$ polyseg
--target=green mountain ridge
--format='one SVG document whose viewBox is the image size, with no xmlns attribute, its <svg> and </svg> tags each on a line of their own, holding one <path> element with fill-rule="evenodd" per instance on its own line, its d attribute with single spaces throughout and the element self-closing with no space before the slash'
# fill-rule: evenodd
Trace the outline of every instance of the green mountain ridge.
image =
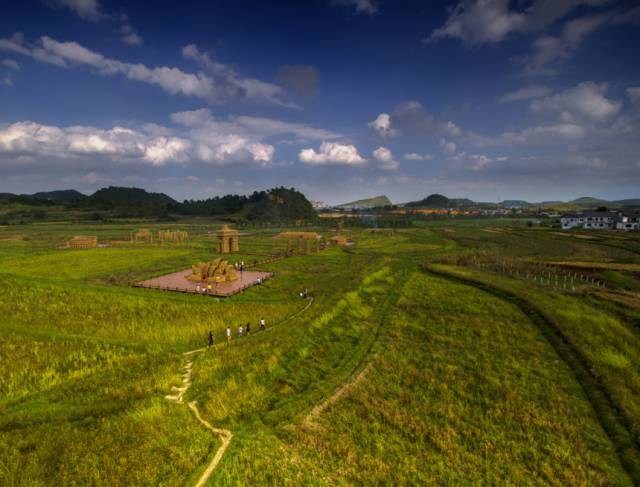
<svg viewBox="0 0 640 487">
<path fill-rule="evenodd" d="M 335 208 L 344 209 L 368 209 L 387 206 L 391 206 L 392 204 L 391 200 L 385 195 L 381 195 L 370 198 L 367 198 L 354 201 L 334 206 Z"/>
</svg>

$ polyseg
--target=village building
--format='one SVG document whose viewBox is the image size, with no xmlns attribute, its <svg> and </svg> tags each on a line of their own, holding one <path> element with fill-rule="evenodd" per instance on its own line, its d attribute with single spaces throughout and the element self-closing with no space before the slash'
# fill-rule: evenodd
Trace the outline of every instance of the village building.
<svg viewBox="0 0 640 487">
<path fill-rule="evenodd" d="M 620 213 L 616 226 L 617 230 L 630 231 L 640 231 L 640 210 L 632 212 L 626 212 L 624 211 Z"/>
<path fill-rule="evenodd" d="M 616 225 L 619 218 L 618 212 L 614 211 L 588 211 L 562 215 L 560 219 L 561 227 L 563 230 L 567 230 L 575 228 L 589 229 L 610 230 L 616 229 Z"/>
</svg>

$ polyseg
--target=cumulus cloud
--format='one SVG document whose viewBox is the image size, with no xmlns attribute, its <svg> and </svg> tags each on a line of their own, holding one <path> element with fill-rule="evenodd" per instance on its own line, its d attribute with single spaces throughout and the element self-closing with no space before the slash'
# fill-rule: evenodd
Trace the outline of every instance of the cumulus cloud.
<svg viewBox="0 0 640 487">
<path fill-rule="evenodd" d="M 39 61 L 63 67 L 83 66 L 96 70 L 99 74 L 107 76 L 120 75 L 133 80 L 157 86 L 169 94 L 180 95 L 202 99 L 212 104 L 220 104 L 232 101 L 247 101 L 291 107 L 295 106 L 287 101 L 285 92 L 278 86 L 255 79 L 240 77 L 232 68 L 212 60 L 207 53 L 203 53 L 194 45 L 185 46 L 182 54 L 188 59 L 196 60 L 208 72 L 189 73 L 174 67 L 148 67 L 142 64 L 129 63 L 106 57 L 101 54 L 88 49 L 76 42 L 61 42 L 46 36 L 42 37 L 35 46 L 28 46 L 19 34 L 7 39 L 0 39 L 0 50 L 6 50 L 33 57 Z"/>
<path fill-rule="evenodd" d="M 389 114 L 385 113 L 380 113 L 375 119 L 367 125 L 371 128 L 381 136 L 384 137 L 391 137 L 397 135 L 397 131 L 391 126 L 391 118 Z"/>
<path fill-rule="evenodd" d="M 58 127 L 29 121 L 19 122 L 0 127 L 0 151 L 5 162 L 23 157 L 35 157 L 65 160 L 107 159 L 120 163 L 136 163 L 160 166 L 172 163 L 186 164 L 196 162 L 220 165 L 239 163 L 256 163 L 263 165 L 271 163 L 276 149 L 265 139 L 286 134 L 298 135 L 303 139 L 321 140 L 325 136 L 338 136 L 327 131 L 266 118 L 230 116 L 226 119 L 216 119 L 207 108 L 188 112 L 176 112 L 171 117 L 174 127 L 164 127 L 154 124 L 147 124 L 134 128 L 117 126 L 107 129 L 85 126 Z"/>
<path fill-rule="evenodd" d="M 636 105 L 640 105 L 640 87 L 631 87 L 626 89 L 626 91 L 629 98 L 632 104 Z"/>
<path fill-rule="evenodd" d="M 499 103 L 506 103 L 518 101 L 527 100 L 538 98 L 545 96 L 551 93 L 552 90 L 549 87 L 540 85 L 532 85 L 504 94 L 498 98 Z"/>
<path fill-rule="evenodd" d="M 587 36 L 608 22 L 612 17 L 607 14 L 593 16 L 580 18 L 567 22 L 559 35 L 544 35 L 535 40 L 533 46 L 533 53 L 522 60 L 524 64 L 525 73 L 534 75 L 547 74 L 553 74 L 555 71 L 553 66 L 559 62 L 569 59 L 579 47 Z"/>
<path fill-rule="evenodd" d="M 376 13 L 379 9 L 379 1 L 373 0 L 332 0 L 333 4 L 351 8 L 355 9 L 356 13 L 362 13 L 371 15 Z"/>
<path fill-rule="evenodd" d="M 311 148 L 301 150 L 299 154 L 300 161 L 306 164 L 313 165 L 334 165 L 357 166 L 365 164 L 366 160 L 359 154 L 357 148 L 351 144 L 343 144 L 325 141 L 320 146 L 318 151 Z"/>
<path fill-rule="evenodd" d="M 536 100 L 531 103 L 531 110 L 535 113 L 558 114 L 563 122 L 572 123 L 582 120 L 594 122 L 604 122 L 619 113 L 622 103 L 605 97 L 608 87 L 606 83 L 583 82 L 572 88 L 559 93 Z"/>
<path fill-rule="evenodd" d="M 4 67 L 15 70 L 19 70 L 21 69 L 19 63 L 12 59 L 3 59 L 1 63 Z"/>
<path fill-rule="evenodd" d="M 476 172 L 486 170 L 490 166 L 496 162 L 493 159 L 486 155 L 482 154 L 468 154 L 465 152 L 461 152 L 452 157 L 452 159 L 457 167 L 461 167 L 468 170 Z"/>
<path fill-rule="evenodd" d="M 573 10 L 582 5 L 598 6 L 606 4 L 610 0 L 568 0 L 564 1 L 546 0 L 532 0 L 525 9 L 517 9 L 517 4 L 508 0 L 461 0 L 452 11 L 444 25 L 434 30 L 430 37 L 431 41 L 447 38 L 459 39 L 468 47 L 501 42 L 511 34 L 541 31 L 565 16 Z"/>
<path fill-rule="evenodd" d="M 171 161 L 177 162 L 186 160 L 189 141 L 176 137 L 154 137 L 142 132 L 120 127 L 115 127 L 105 130 L 87 126 L 74 126 L 62 128 L 28 121 L 14 123 L 0 129 L 0 153 L 17 156 L 21 155 L 50 157 L 58 159 L 71 159 L 89 156 L 101 156 L 110 157 L 121 161 L 138 160 L 160 166 Z"/>
<path fill-rule="evenodd" d="M 456 152 L 457 148 L 456 144 L 443 138 L 439 140 L 439 146 L 443 152 L 447 155 L 451 156 L 452 155 Z"/>
<path fill-rule="evenodd" d="M 278 80 L 293 93 L 299 96 L 308 97 L 315 96 L 318 90 L 319 78 L 318 70 L 312 66 L 298 65 L 284 65 L 279 69 L 278 76 Z"/>
<path fill-rule="evenodd" d="M 137 33 L 135 29 L 130 22 L 128 16 L 125 14 L 123 14 L 119 17 L 122 24 L 118 30 L 120 37 L 121 41 L 126 44 L 132 46 L 138 46 L 142 44 L 143 40 L 141 36 Z"/>
<path fill-rule="evenodd" d="M 428 161 L 433 159 L 433 155 L 429 154 L 421 154 L 413 152 L 414 153 L 407 153 L 403 156 L 405 160 L 418 161 Z"/>
<path fill-rule="evenodd" d="M 392 171 L 397 170 L 400 166 L 399 162 L 394 159 L 391 151 L 387 148 L 383 147 L 379 147 L 379 148 L 373 151 L 373 155 L 374 159 L 378 162 L 380 167 L 385 170 Z"/>
<path fill-rule="evenodd" d="M 45 4 L 57 9 L 62 8 L 68 9 L 83 19 L 96 22 L 101 20 L 106 17 L 102 11 L 99 2 L 96 0 L 44 0 Z"/>
</svg>

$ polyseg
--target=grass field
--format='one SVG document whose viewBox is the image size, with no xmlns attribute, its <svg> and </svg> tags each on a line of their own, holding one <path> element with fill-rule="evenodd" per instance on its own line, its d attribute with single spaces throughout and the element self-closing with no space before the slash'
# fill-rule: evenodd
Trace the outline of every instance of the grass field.
<svg viewBox="0 0 640 487">
<path fill-rule="evenodd" d="M 277 260 L 257 267 L 275 273 L 275 277 L 227 300 L 129 287 L 132 282 L 182 269 L 213 256 L 215 224 L 56 224 L 0 227 L 0 404 L 0 485 L 191 485 L 198 481 L 221 445 L 220 438 L 201 425 L 185 402 L 196 401 L 203 420 L 234 435 L 206 485 L 538 485 L 635 485 L 640 483 L 640 251 L 637 234 L 603 233 L 566 236 L 553 229 L 531 228 L 516 220 L 421 221 L 417 227 L 376 233 L 361 229 L 347 230 L 355 245 Z M 231 260 L 262 261 L 282 252 L 284 244 L 273 238 L 281 228 L 249 229 L 241 238 L 241 252 Z M 152 229 L 177 228 L 190 232 L 186 245 L 129 243 L 129 233 L 143 225 Z M 183 353 L 204 347 L 210 329 L 216 345 L 194 355 L 184 404 L 165 400 L 185 374 Z M 60 248 L 71 236 L 96 235 L 106 248 L 74 251 Z M 542 268 L 549 277 L 581 272 L 586 280 L 567 286 L 551 279 L 532 282 L 528 276 Z M 237 339 L 238 325 L 251 322 L 253 334 Z M 229 325 L 235 338 L 226 344 L 225 331 Z M 306 286 L 312 299 L 301 299 L 298 294 Z M 267 332 L 259 332 L 258 319 L 267 321 Z"/>
</svg>

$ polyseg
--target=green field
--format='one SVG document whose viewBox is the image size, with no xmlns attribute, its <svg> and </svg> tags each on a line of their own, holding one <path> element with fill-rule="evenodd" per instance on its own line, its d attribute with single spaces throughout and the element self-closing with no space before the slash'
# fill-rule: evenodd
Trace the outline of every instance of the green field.
<svg viewBox="0 0 640 487">
<path fill-rule="evenodd" d="M 216 222 L 138 225 L 127 223 L 13 225 L 0 228 L 0 407 L 0 486 L 78 485 L 195 485 L 203 478 L 206 485 L 635 485 L 640 483 L 640 242 L 634 234 L 577 232 L 567 234 L 506 219 L 421 222 L 420 226 L 386 232 L 349 228 L 354 245 L 256 265 L 275 274 L 273 278 L 234 297 L 221 299 L 130 287 L 132 282 L 183 269 L 214 256 Z M 273 238 L 281 229 L 243 229 L 241 253 L 230 258 L 252 264 L 283 252 L 283 243 Z M 129 233 L 140 227 L 187 230 L 191 237 L 186 245 L 130 244 Z M 213 469 L 204 475 L 222 444 L 221 436 L 205 427 L 187 405 L 195 401 L 202 420 L 234 435 Z M 89 250 L 71 250 L 60 248 L 72 235 L 96 235 L 107 247 Z M 166 399 L 186 378 L 190 381 L 182 403 Z M 239 324 L 252 323 L 252 336 L 235 338 Z M 216 345 L 190 355 L 182 354 L 206 347 L 207 331 L 212 330 Z M 227 345 L 224 332 L 229 325 L 235 337 Z M 258 319 L 267 321 L 267 332 L 259 332 Z M 297 295 L 306 286 L 310 299 Z"/>
</svg>

